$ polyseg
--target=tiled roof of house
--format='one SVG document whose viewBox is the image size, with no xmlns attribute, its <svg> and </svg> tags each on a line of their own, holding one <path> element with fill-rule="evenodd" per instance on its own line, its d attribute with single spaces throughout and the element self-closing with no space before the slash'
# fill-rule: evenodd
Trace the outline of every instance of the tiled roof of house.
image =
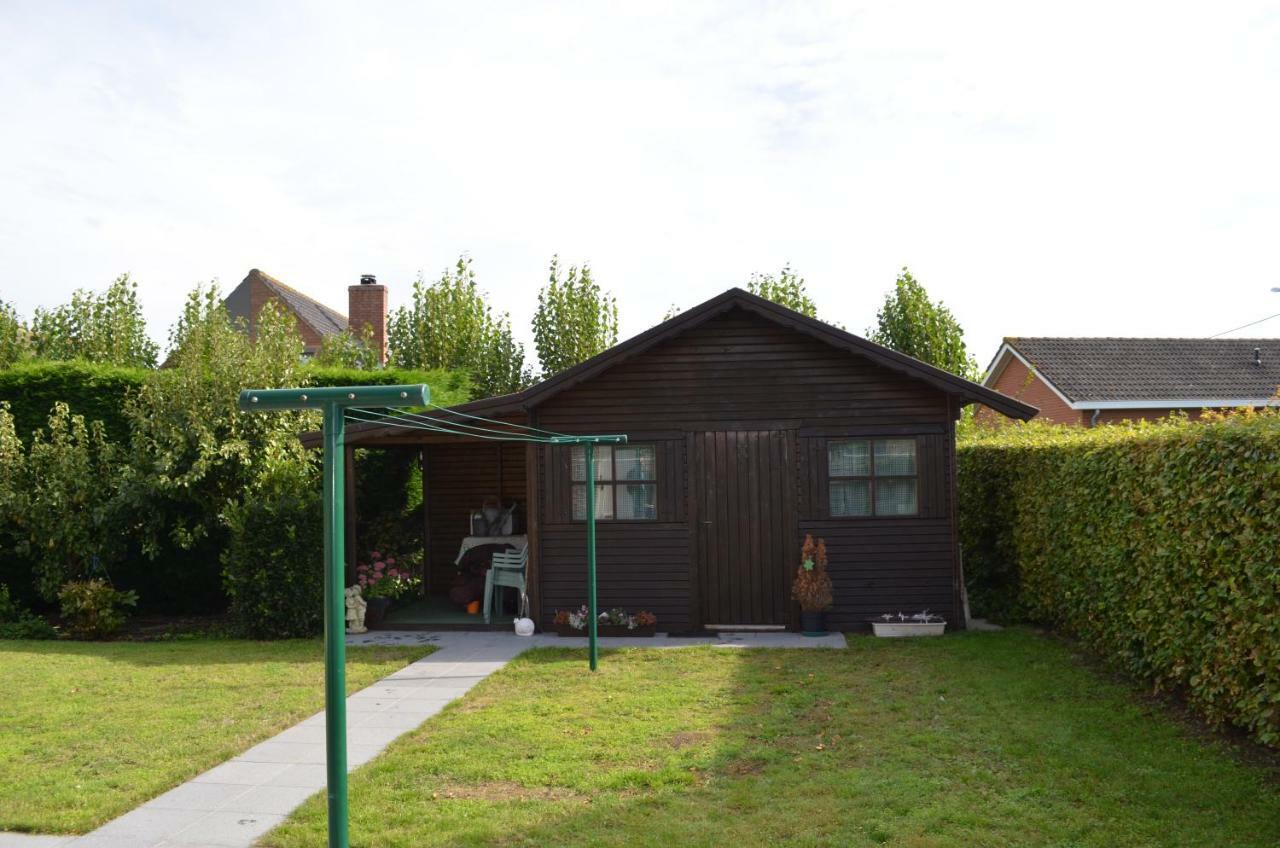
<svg viewBox="0 0 1280 848">
<path fill-rule="evenodd" d="M 252 269 L 241 285 L 258 280 L 270 290 L 302 321 L 306 322 L 321 336 L 333 335 L 345 331 L 348 325 L 347 317 L 338 312 L 257 269 Z M 233 315 L 232 317 L 250 317 Z"/>
<path fill-rule="evenodd" d="M 1095 401 L 1102 402 L 1172 400 L 1266 400 L 1275 396 L 1280 385 L 1280 339 L 1121 338 L 1086 338 L 1010 337 L 1004 341 L 1072 402 Z"/>
</svg>

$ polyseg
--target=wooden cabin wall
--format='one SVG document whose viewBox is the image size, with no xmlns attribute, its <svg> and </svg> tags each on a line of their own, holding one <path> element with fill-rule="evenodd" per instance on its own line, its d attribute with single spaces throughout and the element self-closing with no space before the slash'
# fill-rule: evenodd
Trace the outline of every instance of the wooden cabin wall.
<svg viewBox="0 0 1280 848">
<path fill-rule="evenodd" d="M 687 434 L 709 431 L 783 431 L 794 445 L 793 500 L 787 521 L 792 555 L 773 566 L 784 571 L 788 588 L 805 532 L 826 538 L 837 600 L 828 620 L 834 629 L 866 629 L 868 618 L 879 613 L 928 609 L 958 623 L 951 437 L 954 408 L 946 393 L 737 308 L 555 396 L 537 407 L 538 427 L 578 433 L 627 433 L 632 441 L 658 445 L 659 521 L 598 524 L 599 603 L 657 612 L 661 629 L 677 632 L 701 627 L 695 530 L 690 523 Z M 827 511 L 826 439 L 841 436 L 913 436 L 917 439 L 920 515 L 901 518 L 830 518 Z M 555 610 L 575 607 L 585 600 L 584 525 L 569 520 L 568 462 L 566 449 L 551 449 L 541 466 L 540 625 L 548 626 Z"/>
<path fill-rule="evenodd" d="M 445 444 L 432 444 L 424 447 L 428 469 L 426 499 L 429 528 L 427 547 L 431 591 L 447 590 L 456 571 L 455 561 L 462 539 L 470 533 L 468 516 L 471 510 L 478 509 L 486 496 L 497 494 L 505 505 L 514 500 L 526 506 L 526 468 L 524 443 L 479 442 L 475 443 L 454 442 Z"/>
</svg>

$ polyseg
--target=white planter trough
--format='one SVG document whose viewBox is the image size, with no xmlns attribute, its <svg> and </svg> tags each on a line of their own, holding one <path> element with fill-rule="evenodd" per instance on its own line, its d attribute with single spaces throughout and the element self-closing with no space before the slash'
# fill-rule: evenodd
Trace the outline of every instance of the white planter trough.
<svg viewBox="0 0 1280 848">
<path fill-rule="evenodd" d="M 940 617 L 923 613 L 911 616 L 896 615 L 892 616 L 887 615 L 872 621 L 873 632 L 876 637 L 887 638 L 896 638 L 926 636 L 942 636 L 947 623 Z"/>
</svg>

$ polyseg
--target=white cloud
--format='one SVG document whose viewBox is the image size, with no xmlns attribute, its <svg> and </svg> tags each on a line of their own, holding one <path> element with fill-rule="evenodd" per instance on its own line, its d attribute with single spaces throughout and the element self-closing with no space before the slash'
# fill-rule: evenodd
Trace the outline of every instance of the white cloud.
<svg viewBox="0 0 1280 848">
<path fill-rule="evenodd" d="M 686 306 L 788 261 L 805 275 L 825 314 L 857 331 L 866 326 L 902 263 L 955 309 L 980 360 L 990 355 L 1001 335 L 1208 334 L 1279 310 L 1275 233 L 1280 230 L 1279 13 L 1266 5 L 1086 4 L 877 4 L 866 8 L 799 4 L 531 4 L 315 4 L 113 5 L 9 2 L 0 20 L 0 187 L 0 295 L 28 312 L 129 270 L 137 277 L 158 339 L 192 283 L 218 276 L 227 288 L 257 266 L 340 308 L 359 273 L 376 272 L 399 300 L 419 268 L 431 276 L 465 250 L 474 257 L 483 283 L 523 330 L 552 252 L 569 262 L 588 261 L 623 303 L 625 332 L 642 331 L 673 302 Z"/>
</svg>

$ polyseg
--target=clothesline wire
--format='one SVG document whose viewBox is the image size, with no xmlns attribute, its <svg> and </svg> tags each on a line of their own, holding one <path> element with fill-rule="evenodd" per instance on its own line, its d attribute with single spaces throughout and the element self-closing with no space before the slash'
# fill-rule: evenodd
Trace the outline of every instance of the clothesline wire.
<svg viewBox="0 0 1280 848">
<path fill-rule="evenodd" d="M 568 434 L 544 429 L 516 423 L 498 421 L 474 414 L 439 406 L 433 403 L 428 403 L 428 406 L 448 413 L 452 415 L 456 415 L 488 423 L 519 428 L 533 432 L 545 433 L 554 436 L 571 436 Z"/>
<path fill-rule="evenodd" d="M 376 417 L 370 417 L 352 414 L 364 410 L 348 409 L 346 415 L 347 419 L 359 422 L 383 424 L 390 426 L 434 432 L 451 435 L 496 441 L 513 441 L 543 444 L 553 444 L 550 438 L 533 437 L 518 435 L 489 435 L 452 429 L 445 427 L 433 426 L 410 420 L 404 424 L 404 419 L 396 420 L 397 417 L 381 413 Z"/>
<path fill-rule="evenodd" d="M 402 409 L 391 411 L 378 410 L 369 408 L 356 408 L 366 413 L 377 415 L 387 414 L 398 418 L 412 420 L 441 427 L 454 428 L 462 428 L 466 430 L 493 435 L 502 436 L 513 435 L 518 437 L 537 438 L 546 438 L 539 436 L 517 432 L 513 434 L 510 429 L 493 429 L 465 423 L 447 421 Z"/>
</svg>

